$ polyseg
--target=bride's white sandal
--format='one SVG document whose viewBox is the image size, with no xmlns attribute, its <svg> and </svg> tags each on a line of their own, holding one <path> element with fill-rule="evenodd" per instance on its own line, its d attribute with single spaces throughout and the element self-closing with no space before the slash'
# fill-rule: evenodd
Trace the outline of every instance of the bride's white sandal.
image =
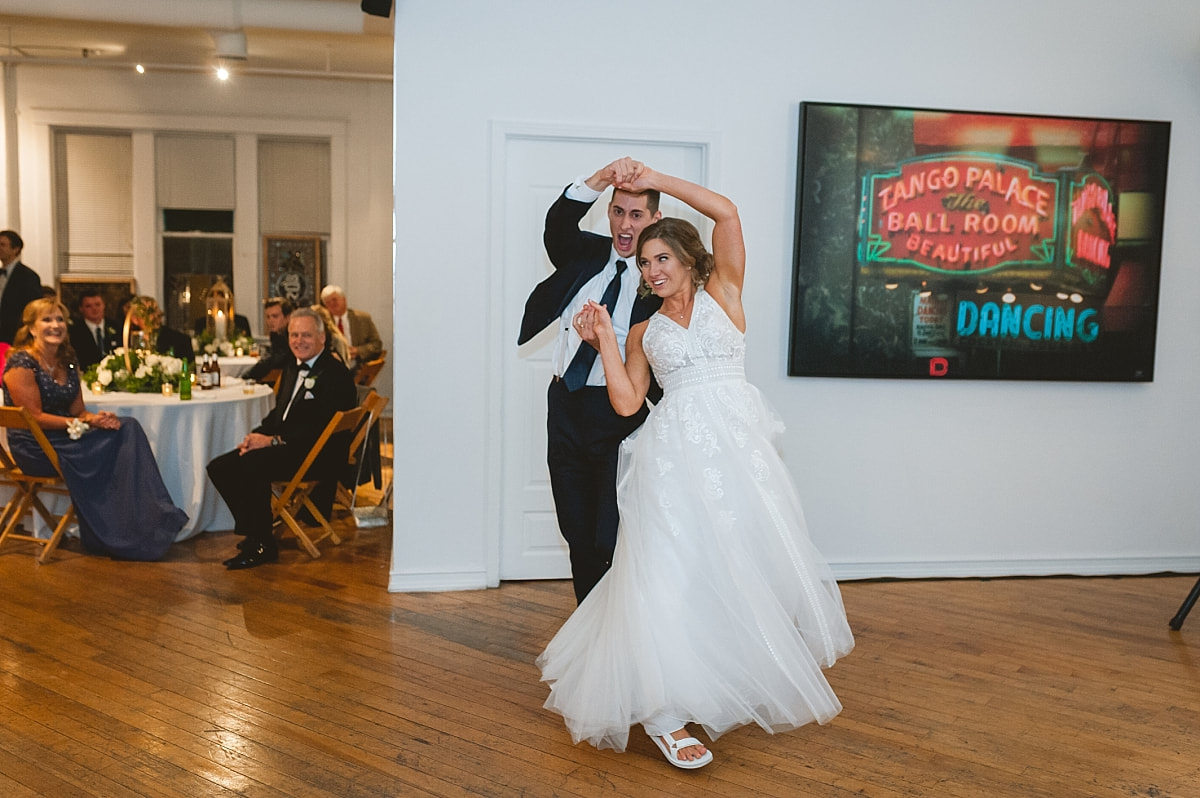
<svg viewBox="0 0 1200 798">
<path fill-rule="evenodd" d="M 683 769 L 697 769 L 710 763 L 713 759 L 712 750 L 706 750 L 704 754 L 698 758 L 691 760 L 680 759 L 678 755 L 681 749 L 693 746 L 702 746 L 703 744 L 696 738 L 689 736 L 679 740 L 675 740 L 670 733 L 666 735 L 650 735 L 669 763 Z M 669 744 L 666 740 L 670 740 Z"/>
</svg>

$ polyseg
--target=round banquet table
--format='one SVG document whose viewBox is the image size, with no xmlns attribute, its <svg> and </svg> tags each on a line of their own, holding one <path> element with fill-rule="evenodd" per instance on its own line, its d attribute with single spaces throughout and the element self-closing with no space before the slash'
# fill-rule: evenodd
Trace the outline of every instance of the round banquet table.
<svg viewBox="0 0 1200 798">
<path fill-rule="evenodd" d="M 169 397 L 158 394 L 117 392 L 94 394 L 84 386 L 83 397 L 88 410 L 95 412 L 102 410 L 136 418 L 144 429 L 159 466 L 165 484 L 174 502 L 188 513 L 189 521 L 175 538 L 182 541 L 208 529 L 232 529 L 234 524 L 231 513 L 207 477 L 206 466 L 211 459 L 236 447 L 250 430 L 257 426 L 269 412 L 275 400 L 270 385 L 245 385 L 239 379 L 231 379 L 222 388 L 204 391 L 194 387 L 191 401 L 181 401 L 176 393 Z"/>
<path fill-rule="evenodd" d="M 220 368 L 223 381 L 232 378 L 240 377 L 258 362 L 258 358 L 249 356 L 235 356 L 231 357 L 219 356 L 218 361 Z"/>
</svg>

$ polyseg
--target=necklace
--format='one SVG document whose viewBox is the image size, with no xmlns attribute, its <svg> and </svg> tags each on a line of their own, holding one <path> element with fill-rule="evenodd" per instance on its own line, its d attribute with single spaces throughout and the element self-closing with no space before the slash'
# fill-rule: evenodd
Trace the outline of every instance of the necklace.
<svg viewBox="0 0 1200 798">
<path fill-rule="evenodd" d="M 35 356 L 41 366 L 44 369 L 52 375 L 56 374 L 58 367 L 58 363 L 47 361 L 43 352 L 39 350 L 35 350 Z"/>
<path fill-rule="evenodd" d="M 678 314 L 678 318 L 682 321 L 685 317 L 688 311 L 694 302 L 694 293 L 685 303 L 682 310 Z"/>
</svg>

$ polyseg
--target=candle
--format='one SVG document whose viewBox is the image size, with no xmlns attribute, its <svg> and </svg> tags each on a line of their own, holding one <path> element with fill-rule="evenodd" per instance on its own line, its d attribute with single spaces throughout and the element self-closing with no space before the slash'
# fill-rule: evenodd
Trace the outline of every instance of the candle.
<svg viewBox="0 0 1200 798">
<path fill-rule="evenodd" d="M 214 336 L 217 341 L 226 339 L 226 319 L 223 311 L 218 310 L 214 320 Z"/>
<path fill-rule="evenodd" d="M 173 385 L 169 382 L 163 382 L 161 386 L 161 391 L 162 395 L 168 397 L 173 395 Z"/>
</svg>

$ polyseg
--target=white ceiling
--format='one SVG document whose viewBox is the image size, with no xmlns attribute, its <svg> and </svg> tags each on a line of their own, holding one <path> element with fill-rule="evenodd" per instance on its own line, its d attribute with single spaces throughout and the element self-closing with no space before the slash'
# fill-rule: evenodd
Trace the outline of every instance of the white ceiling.
<svg viewBox="0 0 1200 798">
<path fill-rule="evenodd" d="M 119 0 L 7 0 L 1 5 L 6 12 L 17 10 L 23 14 L 0 13 L 0 63 L 62 63 L 131 69 L 140 62 L 149 70 L 214 70 L 218 60 L 214 35 L 236 27 L 245 32 L 246 59 L 225 59 L 225 64 L 236 74 L 288 74 L 381 80 L 391 80 L 393 53 L 392 19 L 362 13 L 358 0 L 138 0 L 133 6 Z"/>
</svg>

